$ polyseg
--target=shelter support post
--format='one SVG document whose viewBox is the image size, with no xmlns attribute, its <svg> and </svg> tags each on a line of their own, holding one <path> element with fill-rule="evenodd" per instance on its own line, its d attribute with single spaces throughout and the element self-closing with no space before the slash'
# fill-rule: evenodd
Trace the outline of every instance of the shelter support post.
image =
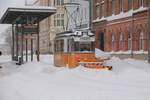
<svg viewBox="0 0 150 100">
<path fill-rule="evenodd" d="M 39 20 L 37 23 L 37 61 L 40 61 L 39 57 L 40 59 L 39 55 L 40 56 L 39 43 L 40 39 L 39 41 Z"/>
<path fill-rule="evenodd" d="M 26 36 L 26 63 L 28 60 L 28 44 L 27 33 Z"/>
<path fill-rule="evenodd" d="M 19 49 L 18 36 L 18 24 L 16 24 L 16 32 L 15 30 L 16 34 L 15 33 L 16 37 L 16 57 L 15 58 L 17 59 L 14 59 L 18 61 Z"/>
<path fill-rule="evenodd" d="M 12 48 L 11 47 L 12 51 L 11 50 L 12 54 L 12 62 L 14 59 L 14 41 L 15 43 L 14 38 L 14 24 L 12 24 L 12 46 L 11 44 Z"/>
<path fill-rule="evenodd" d="M 31 38 L 31 57 L 31 61 L 33 61 L 33 39 Z M 32 33 L 31 32 L 31 36 L 32 37 Z"/>
<path fill-rule="evenodd" d="M 25 26 L 21 25 L 21 31 L 22 29 L 21 36 L 21 64 L 23 64 L 23 50 L 24 52 L 23 48 L 24 50 L 23 45 L 24 47 L 23 39 L 24 31 L 24 27 Z"/>
</svg>

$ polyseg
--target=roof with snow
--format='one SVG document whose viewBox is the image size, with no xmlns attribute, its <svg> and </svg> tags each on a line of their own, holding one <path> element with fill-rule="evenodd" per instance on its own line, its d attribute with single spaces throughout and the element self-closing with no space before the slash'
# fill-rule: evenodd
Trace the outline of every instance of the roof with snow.
<svg viewBox="0 0 150 100">
<path fill-rule="evenodd" d="M 47 17 L 48 17 L 56 12 L 56 8 L 52 7 L 44 7 L 34 6 L 30 7 L 26 6 L 24 7 L 19 7 L 21 8 L 15 7 L 11 7 L 6 10 L 6 12 L 5 12 L 0 20 L 0 23 L 3 24 L 11 24 L 16 23 L 16 21 L 20 18 L 24 19 L 23 18 L 23 17 L 30 16 L 35 18 L 35 16 L 38 20 L 39 22 L 40 21 L 46 18 Z M 37 20 L 35 21 L 36 22 L 38 21 Z M 18 23 L 19 24 L 22 22 Z"/>
</svg>

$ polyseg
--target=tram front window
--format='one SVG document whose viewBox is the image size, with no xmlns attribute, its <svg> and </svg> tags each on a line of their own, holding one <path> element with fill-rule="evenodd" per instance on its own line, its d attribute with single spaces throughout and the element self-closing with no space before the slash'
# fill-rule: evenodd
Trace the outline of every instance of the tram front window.
<svg viewBox="0 0 150 100">
<path fill-rule="evenodd" d="M 81 44 L 80 45 L 80 51 L 87 52 L 91 51 L 90 47 L 91 49 L 91 47 L 90 43 L 83 43 Z"/>
<path fill-rule="evenodd" d="M 88 42 L 90 43 L 84 42 L 79 42 L 81 43 L 77 42 L 75 44 L 75 51 L 82 52 L 89 52 L 94 51 L 94 47 L 93 44 L 95 43 Z"/>
<path fill-rule="evenodd" d="M 63 52 L 64 50 L 64 40 L 60 39 L 61 40 L 56 40 L 55 43 L 55 52 Z"/>
</svg>

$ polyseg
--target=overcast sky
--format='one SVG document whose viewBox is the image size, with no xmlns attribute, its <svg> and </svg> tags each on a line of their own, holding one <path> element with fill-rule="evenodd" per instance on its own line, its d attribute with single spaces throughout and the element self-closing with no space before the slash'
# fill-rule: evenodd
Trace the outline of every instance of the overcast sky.
<svg viewBox="0 0 150 100">
<path fill-rule="evenodd" d="M 23 6 L 24 4 L 24 0 L 0 0 L 0 19 L 1 17 L 6 9 L 8 8 L 6 7 L 13 6 Z M 4 25 L 0 24 L 0 33 L 4 32 L 5 30 L 8 26 L 9 25 Z"/>
<path fill-rule="evenodd" d="M 25 2 L 25 0 L 0 0 L 0 20 L 2 16 L 8 7 L 9 7 L 20 6 L 18 7 L 24 6 Z M 5 24 L 4 26 L 4 24 L 0 24 L 0 44 L 3 44 L 4 42 L 3 36 L 1 34 L 3 31 L 4 33 L 7 28 L 8 27 L 10 26 Z M 27 0 L 29 4 L 30 3 L 35 0 Z"/>
<path fill-rule="evenodd" d="M 24 6 L 25 2 L 25 0 L 0 0 L 0 19 L 1 17 L 5 11 L 8 7 L 11 7 L 14 6 L 12 7 L 17 6 Z M 8 26 L 9 25 L 4 25 L 0 24 L 0 33 L 4 32 L 5 30 Z M 31 1 L 35 1 L 33 0 L 27 0 L 29 4 Z"/>
</svg>

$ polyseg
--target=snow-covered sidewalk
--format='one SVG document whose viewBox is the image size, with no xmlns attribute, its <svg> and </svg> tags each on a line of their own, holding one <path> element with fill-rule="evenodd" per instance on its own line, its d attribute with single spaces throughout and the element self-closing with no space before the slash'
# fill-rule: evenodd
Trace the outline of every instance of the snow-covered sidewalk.
<svg viewBox="0 0 150 100">
<path fill-rule="evenodd" d="M 139 61 L 131 59 L 120 60 L 120 59 L 114 57 L 110 60 L 105 63 L 108 65 L 112 65 L 114 70 L 110 71 L 104 70 L 101 71 L 88 69 L 81 67 L 76 68 L 71 70 L 67 68 L 58 68 L 53 66 L 53 55 L 46 55 L 41 57 L 41 62 L 27 63 L 21 66 L 16 66 L 13 62 L 9 61 L 9 57 L 4 56 L 0 57 L 0 63 L 2 63 L 3 67 L 0 71 L 0 100 L 150 100 L 150 64 L 143 61 Z"/>
</svg>

